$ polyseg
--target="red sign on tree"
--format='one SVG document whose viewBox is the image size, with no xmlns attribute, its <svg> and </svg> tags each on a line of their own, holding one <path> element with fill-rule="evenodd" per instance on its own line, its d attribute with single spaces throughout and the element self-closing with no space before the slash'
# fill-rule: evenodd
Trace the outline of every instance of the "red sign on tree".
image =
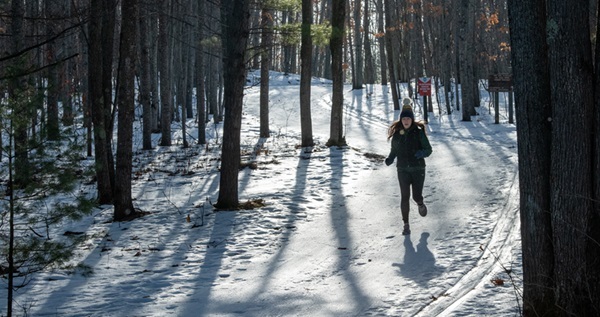
<svg viewBox="0 0 600 317">
<path fill-rule="evenodd" d="M 431 78 L 423 77 L 422 78 L 418 78 L 417 89 L 420 96 L 431 96 Z"/>
</svg>

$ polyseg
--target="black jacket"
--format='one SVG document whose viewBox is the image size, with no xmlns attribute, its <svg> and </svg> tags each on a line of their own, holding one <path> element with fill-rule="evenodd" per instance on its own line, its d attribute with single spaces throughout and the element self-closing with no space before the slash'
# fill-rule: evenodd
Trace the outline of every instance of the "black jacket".
<svg viewBox="0 0 600 317">
<path fill-rule="evenodd" d="M 391 150 L 388 158 L 394 159 L 397 161 L 396 165 L 398 169 L 404 169 L 409 170 L 425 168 L 426 164 L 424 158 L 418 159 L 415 157 L 416 151 L 423 150 L 426 158 L 432 153 L 432 148 L 430 144 L 423 128 L 415 124 L 407 129 L 401 129 L 394 134 L 391 141 Z"/>
</svg>

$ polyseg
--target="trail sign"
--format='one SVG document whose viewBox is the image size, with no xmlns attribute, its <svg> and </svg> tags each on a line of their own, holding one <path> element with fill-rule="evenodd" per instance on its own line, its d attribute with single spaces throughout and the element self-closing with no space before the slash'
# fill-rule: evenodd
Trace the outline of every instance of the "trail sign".
<svg viewBox="0 0 600 317">
<path fill-rule="evenodd" d="M 417 89 L 420 96 L 431 96 L 431 78 L 423 77 L 419 78 L 418 77 Z"/>
<path fill-rule="evenodd" d="M 490 75 L 488 79 L 488 90 L 491 92 L 507 92 L 512 91 L 512 76 L 509 74 L 493 74 L 495 75 Z"/>
</svg>

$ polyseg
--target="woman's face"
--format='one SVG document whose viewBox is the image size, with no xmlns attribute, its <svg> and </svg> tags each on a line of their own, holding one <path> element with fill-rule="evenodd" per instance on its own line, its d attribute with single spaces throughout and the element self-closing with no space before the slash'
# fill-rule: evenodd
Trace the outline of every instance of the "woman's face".
<svg viewBox="0 0 600 317">
<path fill-rule="evenodd" d="M 402 124 L 405 129 L 409 128 L 411 125 L 413 120 L 409 117 L 403 117 L 401 120 Z"/>
</svg>

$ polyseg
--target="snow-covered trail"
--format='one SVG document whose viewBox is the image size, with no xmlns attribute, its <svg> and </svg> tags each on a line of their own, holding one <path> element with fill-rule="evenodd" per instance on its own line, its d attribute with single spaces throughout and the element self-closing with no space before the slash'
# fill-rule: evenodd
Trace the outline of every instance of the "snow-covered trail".
<svg viewBox="0 0 600 317">
<path fill-rule="evenodd" d="M 428 133 L 435 153 L 428 160 L 425 193 L 430 213 L 423 219 L 413 211 L 411 215 L 412 235 L 405 237 L 400 235 L 399 190 L 394 168 L 379 162 L 364 171 L 347 162 L 338 172 L 330 171 L 329 183 L 322 183 L 341 191 L 331 199 L 329 214 L 313 220 L 328 223 L 300 225 L 296 233 L 300 242 L 314 240 L 315 245 L 295 246 L 293 238 L 285 248 L 295 251 L 293 255 L 305 258 L 307 264 L 320 263 L 317 267 L 302 267 L 295 275 L 306 276 L 293 284 L 313 291 L 308 293 L 321 300 L 320 304 L 302 308 L 307 314 L 324 316 L 345 315 L 410 316 L 418 314 L 422 316 L 449 315 L 461 305 L 492 305 L 484 293 L 503 292 L 502 300 L 515 300 L 511 283 L 497 288 L 490 283 L 494 276 L 505 278 L 501 264 L 515 270 L 516 252 L 508 242 L 518 238 L 518 196 L 516 138 L 514 126 L 490 125 L 479 121 L 461 122 L 454 116 L 435 116 L 429 118 Z M 351 148 L 366 153 L 387 154 L 389 147 L 385 134 L 387 127 L 397 115 L 385 90 L 377 89 L 370 92 L 345 92 L 346 102 L 344 116 L 346 139 Z M 313 87 L 313 133 L 325 142 L 329 134 L 330 86 Z M 275 109 L 289 107 L 282 114 L 294 120 L 286 120 L 289 129 L 299 118 L 290 115 L 292 107 L 272 99 L 271 114 L 277 116 Z M 278 270 L 285 276 L 295 269 L 282 267 Z M 297 89 L 287 86 L 272 90 L 276 97 L 278 89 Z M 332 150 L 327 159 L 332 160 L 336 152 Z M 326 170 L 327 166 L 305 168 Z M 329 232 L 317 232 L 321 228 L 330 228 Z M 494 311 L 500 315 L 514 312 Z M 298 261 L 288 261 L 297 266 Z"/>
<path fill-rule="evenodd" d="M 65 224 L 61 229 L 86 232 L 87 240 L 78 251 L 78 261 L 95 269 L 90 277 L 59 270 L 37 274 L 30 284 L 15 294 L 30 316 L 251 316 L 468 316 L 473 315 L 502 316 L 518 315 L 512 283 L 503 271 L 502 263 L 520 277 L 519 250 L 514 249 L 519 236 L 516 131 L 513 125 L 489 123 L 484 114 L 472 122 L 461 122 L 457 116 L 432 116 L 427 127 L 434 154 L 428 158 L 424 195 L 430 212 L 425 218 L 418 216 L 412 203 L 411 235 L 402 237 L 399 187 L 394 166 L 384 166 L 381 156 L 388 155 L 387 127 L 398 114 L 392 109 L 391 96 L 381 85 L 353 92 L 346 88 L 344 120 L 348 148 L 328 148 L 323 145 L 328 140 L 331 86 L 312 85 L 313 133 L 318 144 L 310 151 L 296 149 L 300 134 L 299 105 L 291 96 L 299 93 L 299 86 L 275 86 L 270 89 L 271 136 L 267 141 L 258 139 L 258 87 L 246 90 L 242 139 L 245 154 L 262 145 L 266 150 L 256 157 L 258 168 L 240 171 L 240 200 L 263 199 L 267 206 L 251 210 L 213 212 L 205 199 L 216 199 L 219 190 L 216 152 L 200 146 L 182 150 L 179 145 L 158 148 L 136 155 L 136 177 L 133 187 L 136 206 L 150 214 L 133 222 L 111 223 L 112 209 L 109 205 L 80 221 Z M 489 281 L 496 276 L 505 279 L 505 286 L 495 286 Z"/>
</svg>

